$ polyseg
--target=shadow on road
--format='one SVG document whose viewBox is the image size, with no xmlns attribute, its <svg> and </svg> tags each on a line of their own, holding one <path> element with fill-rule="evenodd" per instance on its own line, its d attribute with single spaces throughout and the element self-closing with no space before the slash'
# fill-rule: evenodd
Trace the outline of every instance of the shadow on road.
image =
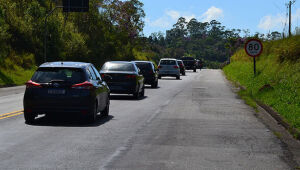
<svg viewBox="0 0 300 170">
<path fill-rule="evenodd" d="M 87 121 L 85 121 L 84 117 L 77 115 L 75 116 L 74 114 L 73 116 L 69 115 L 70 116 L 66 115 L 61 116 L 57 114 L 49 116 L 49 115 L 37 118 L 34 123 L 28 125 L 37 126 L 46 126 L 65 127 L 95 127 L 100 126 L 110 121 L 115 117 L 111 115 L 105 117 L 98 115 L 95 122 L 93 123 L 87 123 Z"/>
<path fill-rule="evenodd" d="M 145 85 L 145 89 L 159 89 L 160 87 L 159 86 L 155 88 L 152 88 L 151 85 Z"/>
<path fill-rule="evenodd" d="M 181 80 L 183 79 L 179 78 L 181 79 L 177 79 L 173 77 L 163 77 L 159 80 L 178 80 L 176 81 Z"/>
<path fill-rule="evenodd" d="M 110 95 L 110 100 L 143 100 L 147 98 L 147 96 L 140 97 L 139 99 L 135 99 L 132 95 Z"/>
</svg>

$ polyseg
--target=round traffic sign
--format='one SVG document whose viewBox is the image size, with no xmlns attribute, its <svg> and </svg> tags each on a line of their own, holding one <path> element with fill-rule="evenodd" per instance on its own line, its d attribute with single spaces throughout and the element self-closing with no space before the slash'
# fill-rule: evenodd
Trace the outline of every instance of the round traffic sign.
<svg viewBox="0 0 300 170">
<path fill-rule="evenodd" d="M 263 46 L 260 40 L 256 39 L 250 39 L 250 41 L 249 39 L 245 45 L 245 50 L 248 55 L 252 57 L 256 57 L 260 55 L 261 54 L 263 50 Z"/>
</svg>

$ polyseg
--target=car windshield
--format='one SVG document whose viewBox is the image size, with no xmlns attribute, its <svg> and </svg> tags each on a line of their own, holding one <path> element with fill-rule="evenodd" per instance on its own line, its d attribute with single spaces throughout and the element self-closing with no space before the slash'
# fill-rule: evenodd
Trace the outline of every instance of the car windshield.
<svg viewBox="0 0 300 170">
<path fill-rule="evenodd" d="M 128 71 L 132 72 L 135 71 L 134 65 L 131 63 L 106 63 L 102 68 L 103 71 Z"/>
<path fill-rule="evenodd" d="M 75 84 L 83 82 L 86 80 L 85 75 L 82 69 L 74 68 L 39 68 L 34 74 L 31 80 L 38 83 L 48 83 L 54 80 L 56 80 L 68 82 Z"/>
<path fill-rule="evenodd" d="M 161 60 L 160 65 L 176 65 L 176 61 L 174 60 Z"/>
<path fill-rule="evenodd" d="M 151 63 L 147 63 L 137 62 L 136 64 L 139 69 L 143 72 L 144 71 L 152 71 L 152 68 Z"/>
</svg>

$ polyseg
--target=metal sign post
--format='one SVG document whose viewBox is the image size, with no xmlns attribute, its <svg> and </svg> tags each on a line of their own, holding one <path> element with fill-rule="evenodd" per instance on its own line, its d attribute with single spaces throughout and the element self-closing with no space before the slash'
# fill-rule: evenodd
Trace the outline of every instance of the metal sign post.
<svg viewBox="0 0 300 170">
<path fill-rule="evenodd" d="M 249 39 L 245 45 L 245 50 L 248 55 L 252 57 L 253 57 L 254 69 L 254 76 L 256 76 L 256 57 L 260 56 L 263 51 L 263 46 L 261 41 L 257 39 L 250 39 L 250 41 Z"/>
</svg>

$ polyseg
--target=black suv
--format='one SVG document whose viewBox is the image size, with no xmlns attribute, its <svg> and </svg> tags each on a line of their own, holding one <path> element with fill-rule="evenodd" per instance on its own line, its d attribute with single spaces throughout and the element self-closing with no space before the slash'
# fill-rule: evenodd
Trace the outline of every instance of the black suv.
<svg viewBox="0 0 300 170">
<path fill-rule="evenodd" d="M 88 63 L 74 62 L 51 62 L 49 63 L 45 63 L 40 66 L 34 74 L 30 81 L 26 82 L 26 88 L 23 101 L 24 107 L 24 116 L 27 123 L 32 123 L 37 115 L 42 114 L 65 113 L 78 113 L 86 117 L 91 122 L 95 121 L 98 112 L 101 112 L 101 115 L 106 116 L 109 114 L 109 107 L 110 103 L 109 96 L 110 91 L 104 80 L 103 82 L 99 73 L 92 64 Z"/>
<path fill-rule="evenodd" d="M 196 72 L 197 66 L 196 61 L 197 63 L 196 59 L 195 59 L 192 57 L 183 57 L 179 60 L 182 60 L 185 66 L 185 69 L 188 70 L 194 70 L 192 71 Z"/>
<path fill-rule="evenodd" d="M 145 84 L 151 85 L 152 88 L 157 88 L 158 84 L 158 75 L 157 68 L 156 70 L 154 63 L 150 61 L 134 61 L 137 66 L 140 70 L 145 79 Z"/>
</svg>

